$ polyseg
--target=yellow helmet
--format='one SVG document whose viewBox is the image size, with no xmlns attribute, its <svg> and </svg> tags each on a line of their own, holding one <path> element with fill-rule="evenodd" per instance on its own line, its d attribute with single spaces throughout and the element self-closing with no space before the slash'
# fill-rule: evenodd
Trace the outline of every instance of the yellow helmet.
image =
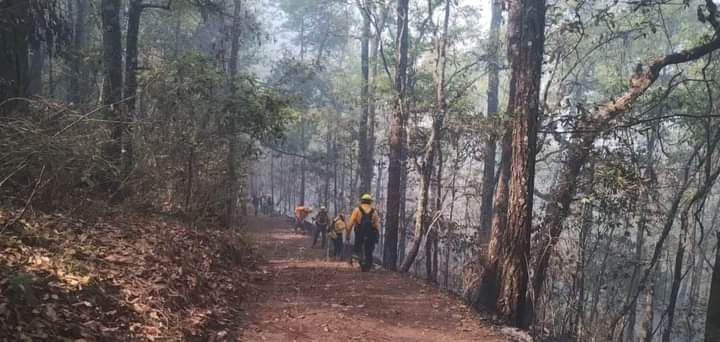
<svg viewBox="0 0 720 342">
<path fill-rule="evenodd" d="M 373 201 L 373 200 L 372 196 L 368 193 L 365 193 L 361 195 L 360 200 L 363 201 Z"/>
</svg>

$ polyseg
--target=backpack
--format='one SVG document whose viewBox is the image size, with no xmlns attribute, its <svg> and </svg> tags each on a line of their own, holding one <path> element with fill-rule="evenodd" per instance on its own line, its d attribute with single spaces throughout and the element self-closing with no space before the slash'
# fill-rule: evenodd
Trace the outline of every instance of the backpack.
<svg viewBox="0 0 720 342">
<path fill-rule="evenodd" d="M 358 226 L 360 230 L 360 231 L 367 232 L 372 232 L 373 230 L 372 218 L 374 213 L 374 209 L 372 209 L 367 213 L 361 208 L 363 207 L 357 207 L 360 211 L 361 215 L 360 221 Z"/>
</svg>

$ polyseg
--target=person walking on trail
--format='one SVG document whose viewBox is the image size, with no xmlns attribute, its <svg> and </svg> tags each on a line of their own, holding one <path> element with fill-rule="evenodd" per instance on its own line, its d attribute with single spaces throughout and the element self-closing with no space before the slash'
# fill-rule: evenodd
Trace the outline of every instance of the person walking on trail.
<svg viewBox="0 0 720 342">
<path fill-rule="evenodd" d="M 305 230 L 305 220 L 312 211 L 312 208 L 308 207 L 303 207 L 305 206 L 301 205 L 296 207 L 294 211 L 296 224 L 293 231 L 303 233 Z"/>
<path fill-rule="evenodd" d="M 252 198 L 254 211 L 254 216 L 258 216 L 259 209 L 260 211 L 261 209 L 261 197 L 260 197 L 257 195 L 253 195 L 253 200 Z"/>
<path fill-rule="evenodd" d="M 339 261 L 343 259 L 343 238 L 342 234 L 345 233 L 346 228 L 344 210 L 335 217 L 331 223 L 328 228 L 328 239 L 332 241 L 332 245 L 333 249 L 331 251 L 330 256 L 334 258 Z"/>
<path fill-rule="evenodd" d="M 354 229 L 355 235 L 355 242 L 353 250 L 354 257 L 360 260 L 361 271 L 366 272 L 371 269 L 373 261 L 373 253 L 375 246 L 379 239 L 380 219 L 376 211 L 372 205 L 373 201 L 372 196 L 368 193 L 363 193 L 360 198 L 360 205 L 354 209 L 347 224 L 348 229 L 348 233 L 345 241 L 349 242 L 350 234 Z"/>
<path fill-rule="evenodd" d="M 323 206 L 321 206 L 319 211 L 317 215 L 313 219 L 316 225 L 314 234 L 312 247 L 315 247 L 317 242 L 318 237 L 321 235 L 321 248 L 325 248 L 326 244 L 326 238 L 327 228 L 329 223 L 329 219 L 327 209 Z"/>
</svg>

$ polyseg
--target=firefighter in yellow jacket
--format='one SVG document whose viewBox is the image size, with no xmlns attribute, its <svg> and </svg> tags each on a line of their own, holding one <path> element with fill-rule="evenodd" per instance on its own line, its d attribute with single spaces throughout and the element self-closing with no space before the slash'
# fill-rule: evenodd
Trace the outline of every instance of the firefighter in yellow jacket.
<svg viewBox="0 0 720 342">
<path fill-rule="evenodd" d="M 304 224 L 305 226 L 305 220 L 312 211 L 312 208 L 300 205 L 300 206 L 296 207 L 294 211 L 296 223 L 295 228 L 296 233 L 298 230 L 302 233 L 305 229 Z"/>
<path fill-rule="evenodd" d="M 328 237 L 332 242 L 332 247 L 333 247 L 331 255 L 333 257 L 337 260 L 343 260 L 342 250 L 343 252 L 343 233 L 346 233 L 346 226 L 345 221 L 344 208 L 332 221 L 328 228 Z"/>
<path fill-rule="evenodd" d="M 380 218 L 373 206 L 373 201 L 372 196 L 368 193 L 364 193 L 360 198 L 360 205 L 354 209 L 347 224 L 348 230 L 346 240 L 349 241 L 351 232 L 355 230 L 355 242 L 353 250 L 354 257 L 360 259 L 361 271 L 366 272 L 371 269 L 373 260 L 373 253 L 375 246 L 379 239 L 380 223 Z"/>
</svg>

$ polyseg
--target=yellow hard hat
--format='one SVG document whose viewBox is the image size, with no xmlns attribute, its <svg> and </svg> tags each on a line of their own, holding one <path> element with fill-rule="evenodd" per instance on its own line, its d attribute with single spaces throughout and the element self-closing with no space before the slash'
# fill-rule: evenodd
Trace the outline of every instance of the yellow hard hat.
<svg viewBox="0 0 720 342">
<path fill-rule="evenodd" d="M 360 199 L 363 201 L 373 201 L 372 197 L 369 193 L 365 193 L 361 195 Z"/>
</svg>

